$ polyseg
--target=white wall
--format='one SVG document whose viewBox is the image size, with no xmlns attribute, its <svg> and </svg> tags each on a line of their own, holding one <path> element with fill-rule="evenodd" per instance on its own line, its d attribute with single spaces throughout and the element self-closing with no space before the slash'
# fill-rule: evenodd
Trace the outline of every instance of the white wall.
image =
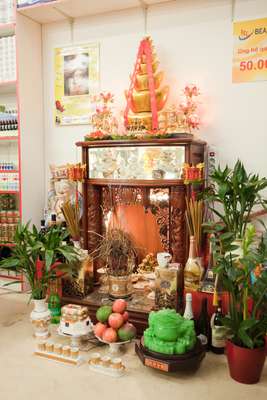
<svg viewBox="0 0 267 400">
<path fill-rule="evenodd" d="M 43 112 L 42 85 L 42 45 L 41 28 L 39 24 L 17 13 L 16 28 L 18 55 L 19 102 L 21 139 L 21 156 L 22 200 L 22 219 L 24 223 L 30 220 L 34 224 L 39 225 L 42 215 L 45 203 L 44 156 Z"/>
<path fill-rule="evenodd" d="M 203 93 L 202 102 L 203 125 L 198 135 L 217 148 L 219 152 L 220 162 L 232 164 L 238 157 L 244 161 L 249 170 L 255 171 L 267 176 L 266 150 L 267 138 L 267 114 L 266 110 L 267 98 L 267 82 L 260 82 L 244 84 L 232 84 L 231 78 L 232 56 L 232 0 L 180 0 L 152 7 L 148 10 L 147 33 L 153 37 L 161 67 L 165 72 L 165 80 L 171 87 L 170 101 L 176 101 L 185 83 L 196 83 Z M 114 92 L 119 107 L 123 108 L 125 104 L 123 92 L 129 86 L 129 75 L 132 71 L 140 39 L 145 35 L 144 26 L 144 16 L 141 10 L 128 10 L 89 18 L 77 19 L 74 24 L 73 35 L 73 42 L 91 42 L 98 41 L 100 45 L 100 55 L 101 89 Z M 45 127 L 45 146 L 46 180 L 48 180 L 48 164 L 55 163 L 74 162 L 79 159 L 79 152 L 75 148 L 75 141 L 82 139 L 87 130 L 87 126 L 63 127 L 55 127 L 53 120 L 54 87 L 53 47 L 71 44 L 71 29 L 67 22 L 43 25 L 43 56 Z M 267 17 L 267 0 L 236 0 L 235 19 L 248 19 L 256 17 Z"/>
</svg>

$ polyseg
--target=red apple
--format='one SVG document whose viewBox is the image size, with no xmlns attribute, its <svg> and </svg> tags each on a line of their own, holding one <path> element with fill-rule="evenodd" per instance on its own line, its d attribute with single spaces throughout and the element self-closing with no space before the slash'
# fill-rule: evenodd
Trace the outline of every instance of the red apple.
<svg viewBox="0 0 267 400">
<path fill-rule="evenodd" d="M 103 336 L 103 334 L 107 328 L 107 325 L 104 324 L 100 322 L 98 322 L 94 327 L 94 334 L 98 337 L 102 338 Z"/>
<path fill-rule="evenodd" d="M 123 325 L 124 321 L 123 316 L 121 314 L 117 313 L 113 313 L 109 316 L 108 320 L 109 326 L 115 329 L 118 329 Z"/>
<path fill-rule="evenodd" d="M 127 307 L 127 302 L 125 300 L 121 299 L 116 299 L 118 300 L 115 300 L 112 307 L 112 311 L 115 313 L 119 313 L 123 314 Z"/>
<path fill-rule="evenodd" d="M 108 328 L 104 331 L 102 339 L 106 342 L 111 343 L 116 342 L 117 340 L 117 334 L 116 330 L 111 327 L 109 328 Z"/>
<path fill-rule="evenodd" d="M 129 314 L 126 310 L 122 315 L 124 322 L 127 322 L 129 318 Z"/>
</svg>

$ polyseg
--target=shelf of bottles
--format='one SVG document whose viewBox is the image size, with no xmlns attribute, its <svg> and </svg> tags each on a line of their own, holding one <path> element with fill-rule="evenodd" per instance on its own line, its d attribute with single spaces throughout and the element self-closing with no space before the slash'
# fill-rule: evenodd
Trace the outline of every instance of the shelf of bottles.
<svg viewBox="0 0 267 400">
<path fill-rule="evenodd" d="M 6 24 L 14 23 L 14 0 L 0 0 L 0 26 Z"/>
<path fill-rule="evenodd" d="M 18 122 L 17 108 L 15 96 L 13 104 L 1 104 L 1 101 L 5 101 L 8 99 L 5 96 L 0 98 L 0 248 L 12 248 L 14 245 L 13 241 L 16 228 L 20 220 L 20 176 L 19 171 Z M 5 274 L 2 271 L 2 276 Z"/>
</svg>

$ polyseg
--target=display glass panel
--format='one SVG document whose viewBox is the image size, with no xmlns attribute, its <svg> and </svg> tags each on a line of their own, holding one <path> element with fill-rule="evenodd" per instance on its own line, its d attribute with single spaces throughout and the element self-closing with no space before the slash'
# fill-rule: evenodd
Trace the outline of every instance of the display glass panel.
<svg viewBox="0 0 267 400">
<path fill-rule="evenodd" d="M 185 146 L 158 146 L 122 147 L 121 146 L 109 148 L 89 148 L 89 179 L 107 179 L 130 180 L 134 179 L 147 180 L 156 180 L 181 179 L 183 163 L 185 162 Z"/>
</svg>

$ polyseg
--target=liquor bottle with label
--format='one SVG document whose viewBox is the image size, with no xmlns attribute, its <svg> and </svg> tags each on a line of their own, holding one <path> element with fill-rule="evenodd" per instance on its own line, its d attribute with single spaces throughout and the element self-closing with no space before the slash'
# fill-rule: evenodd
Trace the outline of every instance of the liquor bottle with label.
<svg viewBox="0 0 267 400">
<path fill-rule="evenodd" d="M 214 293 L 215 285 L 215 275 L 213 270 L 214 264 L 213 250 L 212 246 L 212 242 L 210 242 L 209 253 L 209 260 L 207 269 L 201 286 L 201 291 L 203 292 L 210 293 Z"/>
<path fill-rule="evenodd" d="M 57 284 L 58 283 L 54 282 L 50 284 L 50 293 L 48 301 L 48 307 L 50 311 L 51 315 L 51 323 L 54 324 L 58 324 L 60 320 L 61 312 L 61 304 L 60 297 L 59 297 Z"/>
<path fill-rule="evenodd" d="M 219 301 L 219 304 L 216 311 L 212 316 L 210 326 L 211 324 L 211 351 L 217 354 L 223 354 L 224 352 L 225 347 L 226 343 L 226 328 L 223 326 L 222 321 L 223 316 L 222 309 L 221 301 Z"/>
<path fill-rule="evenodd" d="M 198 290 L 200 286 L 200 283 L 202 275 L 202 268 L 199 262 L 199 260 L 196 253 L 196 245 L 195 238 L 194 236 L 190 236 L 189 256 L 184 269 L 184 285 L 185 289 L 190 290 Z"/>
<path fill-rule="evenodd" d="M 210 319 L 208 313 L 208 302 L 207 298 L 203 298 L 202 301 L 201 313 L 197 322 L 197 334 L 203 346 L 205 347 L 206 351 L 210 350 L 209 349 L 211 338 L 211 332 Z"/>
</svg>

